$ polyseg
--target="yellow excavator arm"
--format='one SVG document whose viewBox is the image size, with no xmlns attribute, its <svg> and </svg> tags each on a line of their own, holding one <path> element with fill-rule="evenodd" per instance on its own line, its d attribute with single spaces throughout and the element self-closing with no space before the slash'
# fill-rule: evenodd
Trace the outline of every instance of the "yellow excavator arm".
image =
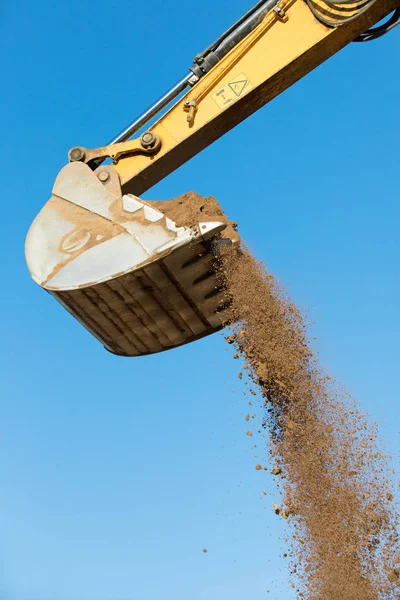
<svg viewBox="0 0 400 600">
<path fill-rule="evenodd" d="M 137 197 L 349 43 L 371 41 L 385 34 L 400 22 L 399 0 L 363 0 L 334 2 L 330 0 L 261 0 L 203 52 L 195 57 L 187 75 L 107 145 L 93 150 L 78 146 L 69 151 L 69 163 L 56 178 L 52 196 L 33 223 L 27 237 L 26 246 L 27 263 L 34 280 L 49 292 L 113 353 L 128 356 L 148 354 L 184 344 L 220 329 L 223 322 L 223 301 L 212 265 L 216 251 L 214 242 L 226 225 L 221 221 L 195 223 L 190 227 L 178 227 L 160 211 Z M 113 164 L 102 164 L 111 157 Z"/>
<path fill-rule="evenodd" d="M 83 150 L 86 163 L 96 158 L 113 157 L 123 192 L 140 195 L 264 105 L 349 43 L 357 39 L 361 41 L 364 33 L 399 6 L 399 0 L 383 0 L 340 3 L 328 3 L 321 0 L 313 0 L 307 3 L 302 0 L 269 0 L 258 3 L 258 7 L 250 16 L 249 33 L 242 38 L 236 29 L 218 43 L 196 58 L 188 77 L 182 80 L 190 90 L 148 130 L 154 137 L 146 132 L 145 137 L 123 142 L 124 137 L 132 135 L 136 127 L 129 128 L 110 145 L 99 149 Z M 235 43 L 235 37 L 240 40 L 224 56 L 224 51 Z M 73 149 L 69 155 L 75 153 L 82 160 L 79 149 Z M 147 147 L 149 153 L 142 152 Z M 183 86 L 181 81 L 176 88 Z"/>
</svg>

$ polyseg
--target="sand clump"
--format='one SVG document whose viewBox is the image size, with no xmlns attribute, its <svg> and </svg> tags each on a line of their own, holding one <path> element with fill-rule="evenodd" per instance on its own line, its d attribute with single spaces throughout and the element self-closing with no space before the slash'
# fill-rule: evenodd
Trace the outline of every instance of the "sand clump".
<svg viewBox="0 0 400 600">
<path fill-rule="evenodd" d="M 400 597 L 400 572 L 397 503 L 393 490 L 392 474 L 377 439 L 377 429 L 357 407 L 353 399 L 325 374 L 313 352 L 309 339 L 308 327 L 301 313 L 263 264 L 257 261 L 239 241 L 230 247 L 222 246 L 216 267 L 226 294 L 227 309 L 225 325 L 230 329 L 226 338 L 244 362 L 244 367 L 252 386 L 252 394 L 257 393 L 265 409 L 263 428 L 267 435 L 268 450 L 273 467 L 272 472 L 282 495 L 282 506 L 274 505 L 275 514 L 287 520 L 290 570 L 299 598 L 310 600 L 387 600 Z M 189 225 L 204 220 L 223 220 L 229 224 L 224 235 L 234 234 L 238 240 L 236 225 L 228 221 L 214 198 L 205 199 L 192 193 L 166 203 L 160 202 L 157 207 L 180 225 Z M 268 469 L 257 463 L 256 470 Z"/>
<path fill-rule="evenodd" d="M 193 192 L 189 192 L 169 201 L 152 201 L 151 204 L 175 222 L 177 226 L 191 226 L 204 221 L 219 221 L 227 224 L 227 226 L 222 235 L 232 240 L 239 241 L 239 236 L 236 230 L 238 224 L 229 220 L 214 197 L 203 197 Z"/>
</svg>

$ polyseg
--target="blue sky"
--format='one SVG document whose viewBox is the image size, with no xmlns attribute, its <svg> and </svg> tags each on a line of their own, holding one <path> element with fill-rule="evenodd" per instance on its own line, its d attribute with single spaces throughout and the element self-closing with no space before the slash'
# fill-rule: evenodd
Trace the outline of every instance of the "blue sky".
<svg viewBox="0 0 400 600">
<path fill-rule="evenodd" d="M 0 596 L 2 600 L 219 600 L 292 599 L 280 539 L 286 531 L 272 511 L 274 487 L 269 474 L 253 470 L 256 462 L 267 462 L 262 440 L 245 436 L 248 407 L 237 366 L 220 334 L 166 354 L 128 360 L 111 356 L 55 302 L 31 281 L 24 260 L 24 239 L 29 225 L 50 195 L 53 182 L 72 145 L 101 146 L 186 72 L 192 58 L 248 8 L 247 0 L 204 1 L 199 15 L 195 6 L 154 0 L 150 3 L 77 0 L 33 3 L 26 0 L 1 6 L 2 134 L 2 290 L 0 301 L 2 318 L 0 430 Z M 396 31 L 376 43 L 351 45 L 146 194 L 148 199 L 165 199 L 190 190 L 217 197 L 259 259 L 263 259 L 315 323 L 320 356 L 327 369 L 341 380 L 380 425 L 381 435 L 399 467 L 399 272 L 398 101 L 400 86 L 397 72 L 400 32 Z M 259 139 L 249 148 L 246 142 L 256 128 Z"/>
</svg>

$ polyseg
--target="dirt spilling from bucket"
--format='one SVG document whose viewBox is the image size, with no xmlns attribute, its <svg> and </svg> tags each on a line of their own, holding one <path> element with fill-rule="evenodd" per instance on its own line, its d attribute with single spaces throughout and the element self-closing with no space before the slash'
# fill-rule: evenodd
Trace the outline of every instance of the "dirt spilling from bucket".
<svg viewBox="0 0 400 600">
<path fill-rule="evenodd" d="M 301 313 L 262 263 L 258 262 L 239 241 L 229 247 L 221 246 L 217 267 L 229 307 L 226 313 L 227 340 L 235 349 L 235 354 L 243 359 L 252 393 L 256 393 L 264 405 L 265 419 L 262 426 L 265 431 L 273 474 L 282 495 L 282 504 L 273 503 L 272 511 L 286 522 L 292 580 L 298 597 L 310 600 L 382 600 L 400 598 L 400 552 L 398 532 L 397 502 L 393 490 L 392 473 L 377 436 L 377 429 L 357 407 L 355 401 L 324 372 L 314 354 L 309 339 L 308 327 Z M 201 197 L 192 193 L 166 203 L 160 202 L 157 207 L 180 225 L 190 225 L 205 220 L 223 220 L 229 224 L 223 235 L 234 234 L 237 241 L 236 224 L 230 224 L 215 199 Z M 255 469 L 261 472 L 266 468 L 256 464 Z"/>
</svg>

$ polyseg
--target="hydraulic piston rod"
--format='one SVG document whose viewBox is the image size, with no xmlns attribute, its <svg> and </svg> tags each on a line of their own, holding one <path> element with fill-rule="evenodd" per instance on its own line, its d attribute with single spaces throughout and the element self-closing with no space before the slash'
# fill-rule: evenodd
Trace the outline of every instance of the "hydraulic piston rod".
<svg viewBox="0 0 400 600">
<path fill-rule="evenodd" d="M 155 116 L 173 100 L 183 91 L 189 86 L 191 78 L 193 81 L 194 77 L 193 72 L 190 72 L 174 86 L 161 97 L 151 106 L 115 137 L 109 144 L 114 144 L 126 141 L 150 120 Z"/>
</svg>

